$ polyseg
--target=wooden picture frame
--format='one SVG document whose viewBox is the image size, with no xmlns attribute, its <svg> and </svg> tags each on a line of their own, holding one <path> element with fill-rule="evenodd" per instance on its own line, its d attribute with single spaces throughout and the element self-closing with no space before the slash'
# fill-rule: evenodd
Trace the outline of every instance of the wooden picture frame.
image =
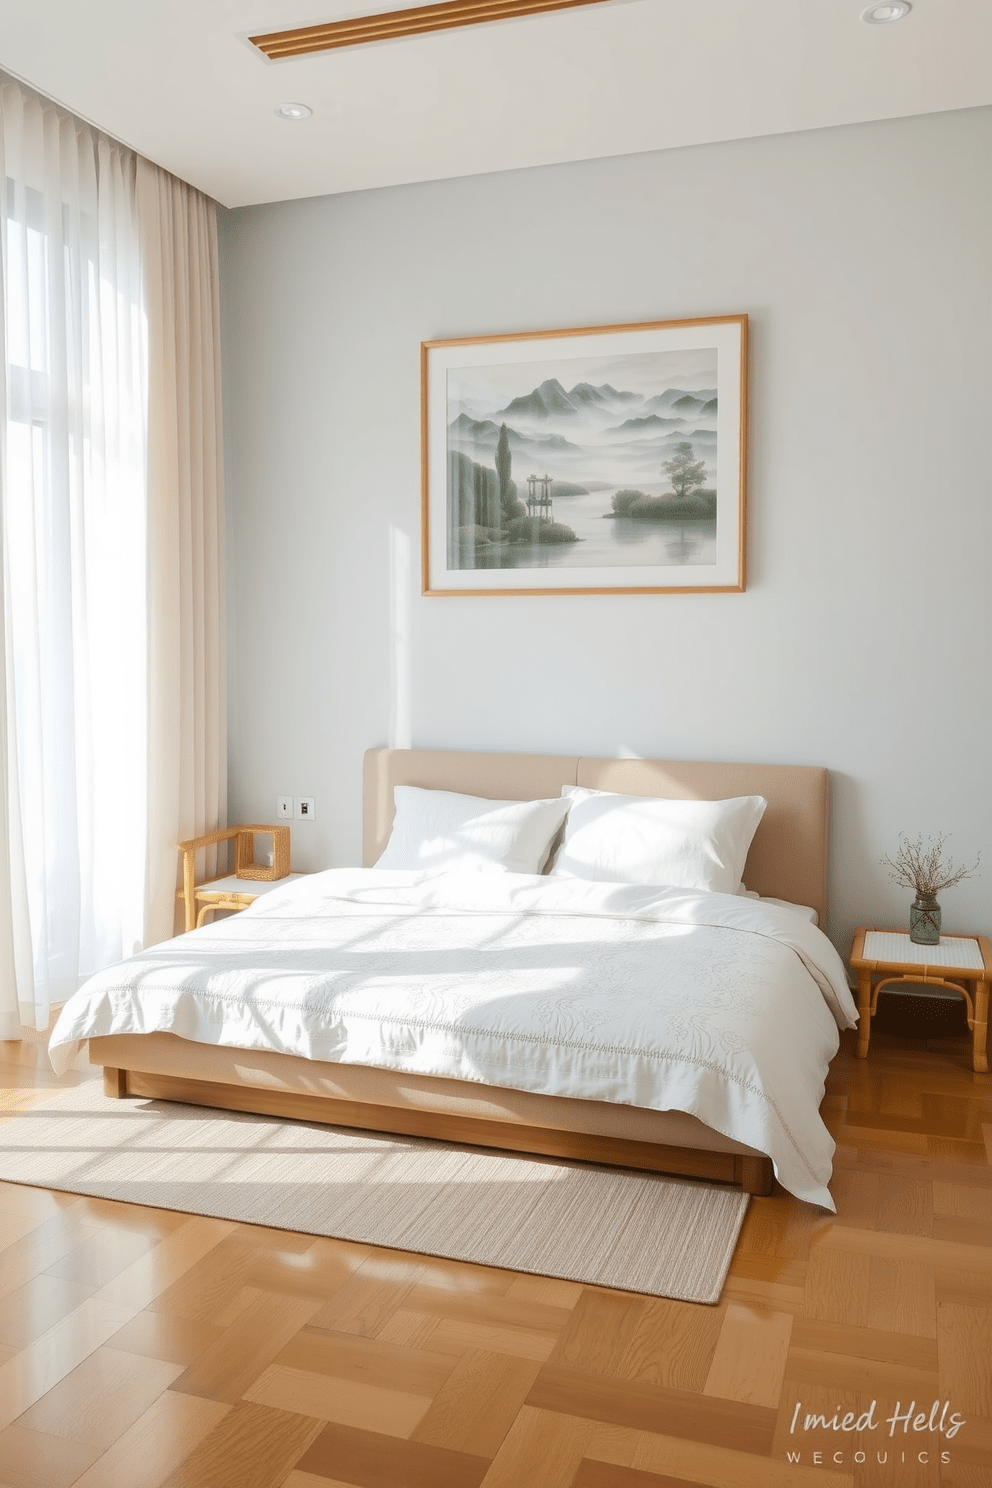
<svg viewBox="0 0 992 1488">
<path fill-rule="evenodd" d="M 732 315 L 422 342 L 422 591 L 430 596 L 739 592 L 745 589 L 747 414 L 747 315 Z"/>
</svg>

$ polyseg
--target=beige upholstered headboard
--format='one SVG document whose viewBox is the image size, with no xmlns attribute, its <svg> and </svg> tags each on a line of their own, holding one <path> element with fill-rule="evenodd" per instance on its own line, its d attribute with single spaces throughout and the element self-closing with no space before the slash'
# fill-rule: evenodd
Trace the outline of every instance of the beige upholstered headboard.
<svg viewBox="0 0 992 1488">
<path fill-rule="evenodd" d="M 744 879 L 749 890 L 815 907 L 822 927 L 826 925 L 829 776 L 824 767 L 690 762 L 378 748 L 365 755 L 363 862 L 372 866 L 386 846 L 394 813 L 393 786 L 400 784 L 455 791 L 495 799 L 533 799 L 560 795 L 561 786 L 575 784 L 626 794 L 688 799 L 718 799 L 751 794 L 763 795 L 769 803 L 748 855 Z"/>
</svg>

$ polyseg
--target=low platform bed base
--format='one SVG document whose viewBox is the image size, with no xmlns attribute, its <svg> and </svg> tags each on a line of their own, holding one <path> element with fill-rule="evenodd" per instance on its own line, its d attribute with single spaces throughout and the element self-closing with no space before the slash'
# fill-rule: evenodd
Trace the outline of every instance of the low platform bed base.
<svg viewBox="0 0 992 1488">
<path fill-rule="evenodd" d="M 610 1165 L 737 1184 L 748 1194 L 759 1196 L 770 1194 L 774 1178 L 771 1161 L 767 1156 L 714 1152 L 577 1132 L 561 1131 L 433 1111 L 412 1111 L 325 1096 L 214 1082 L 103 1066 L 104 1093 L 112 1098 L 142 1097 L 353 1128 L 426 1137 L 456 1143 Z"/>
</svg>

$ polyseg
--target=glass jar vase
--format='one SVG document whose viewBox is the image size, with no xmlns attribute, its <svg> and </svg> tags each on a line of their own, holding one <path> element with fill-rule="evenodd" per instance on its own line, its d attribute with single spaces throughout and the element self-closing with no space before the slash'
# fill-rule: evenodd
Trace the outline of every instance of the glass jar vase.
<svg viewBox="0 0 992 1488">
<path fill-rule="evenodd" d="M 923 945 L 939 945 L 941 922 L 941 908 L 935 896 L 918 893 L 910 909 L 910 938 L 913 943 Z"/>
</svg>

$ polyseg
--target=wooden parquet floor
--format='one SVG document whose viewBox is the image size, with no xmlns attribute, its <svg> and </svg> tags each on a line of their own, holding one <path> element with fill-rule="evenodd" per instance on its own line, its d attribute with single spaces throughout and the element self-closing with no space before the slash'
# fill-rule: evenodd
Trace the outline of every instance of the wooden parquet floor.
<svg viewBox="0 0 992 1488">
<path fill-rule="evenodd" d="M 989 1077 L 972 1074 L 966 1033 L 923 1038 L 879 1024 L 867 1063 L 857 1061 L 849 1035 L 832 1069 L 823 1111 L 838 1141 L 834 1185 L 836 1218 L 777 1192 L 752 1202 L 723 1297 L 716 1308 L 690 1305 L 302 1235 L 0 1184 L 0 1488 L 531 1488 L 843 1488 L 984 1488 L 992 1483 L 992 1131 Z M 4 1107 L 10 1112 L 38 1102 L 53 1083 L 41 1039 L 0 1046 Z M 871 1410 L 859 1433 L 805 1424 L 806 1414 L 853 1421 Z"/>
</svg>

